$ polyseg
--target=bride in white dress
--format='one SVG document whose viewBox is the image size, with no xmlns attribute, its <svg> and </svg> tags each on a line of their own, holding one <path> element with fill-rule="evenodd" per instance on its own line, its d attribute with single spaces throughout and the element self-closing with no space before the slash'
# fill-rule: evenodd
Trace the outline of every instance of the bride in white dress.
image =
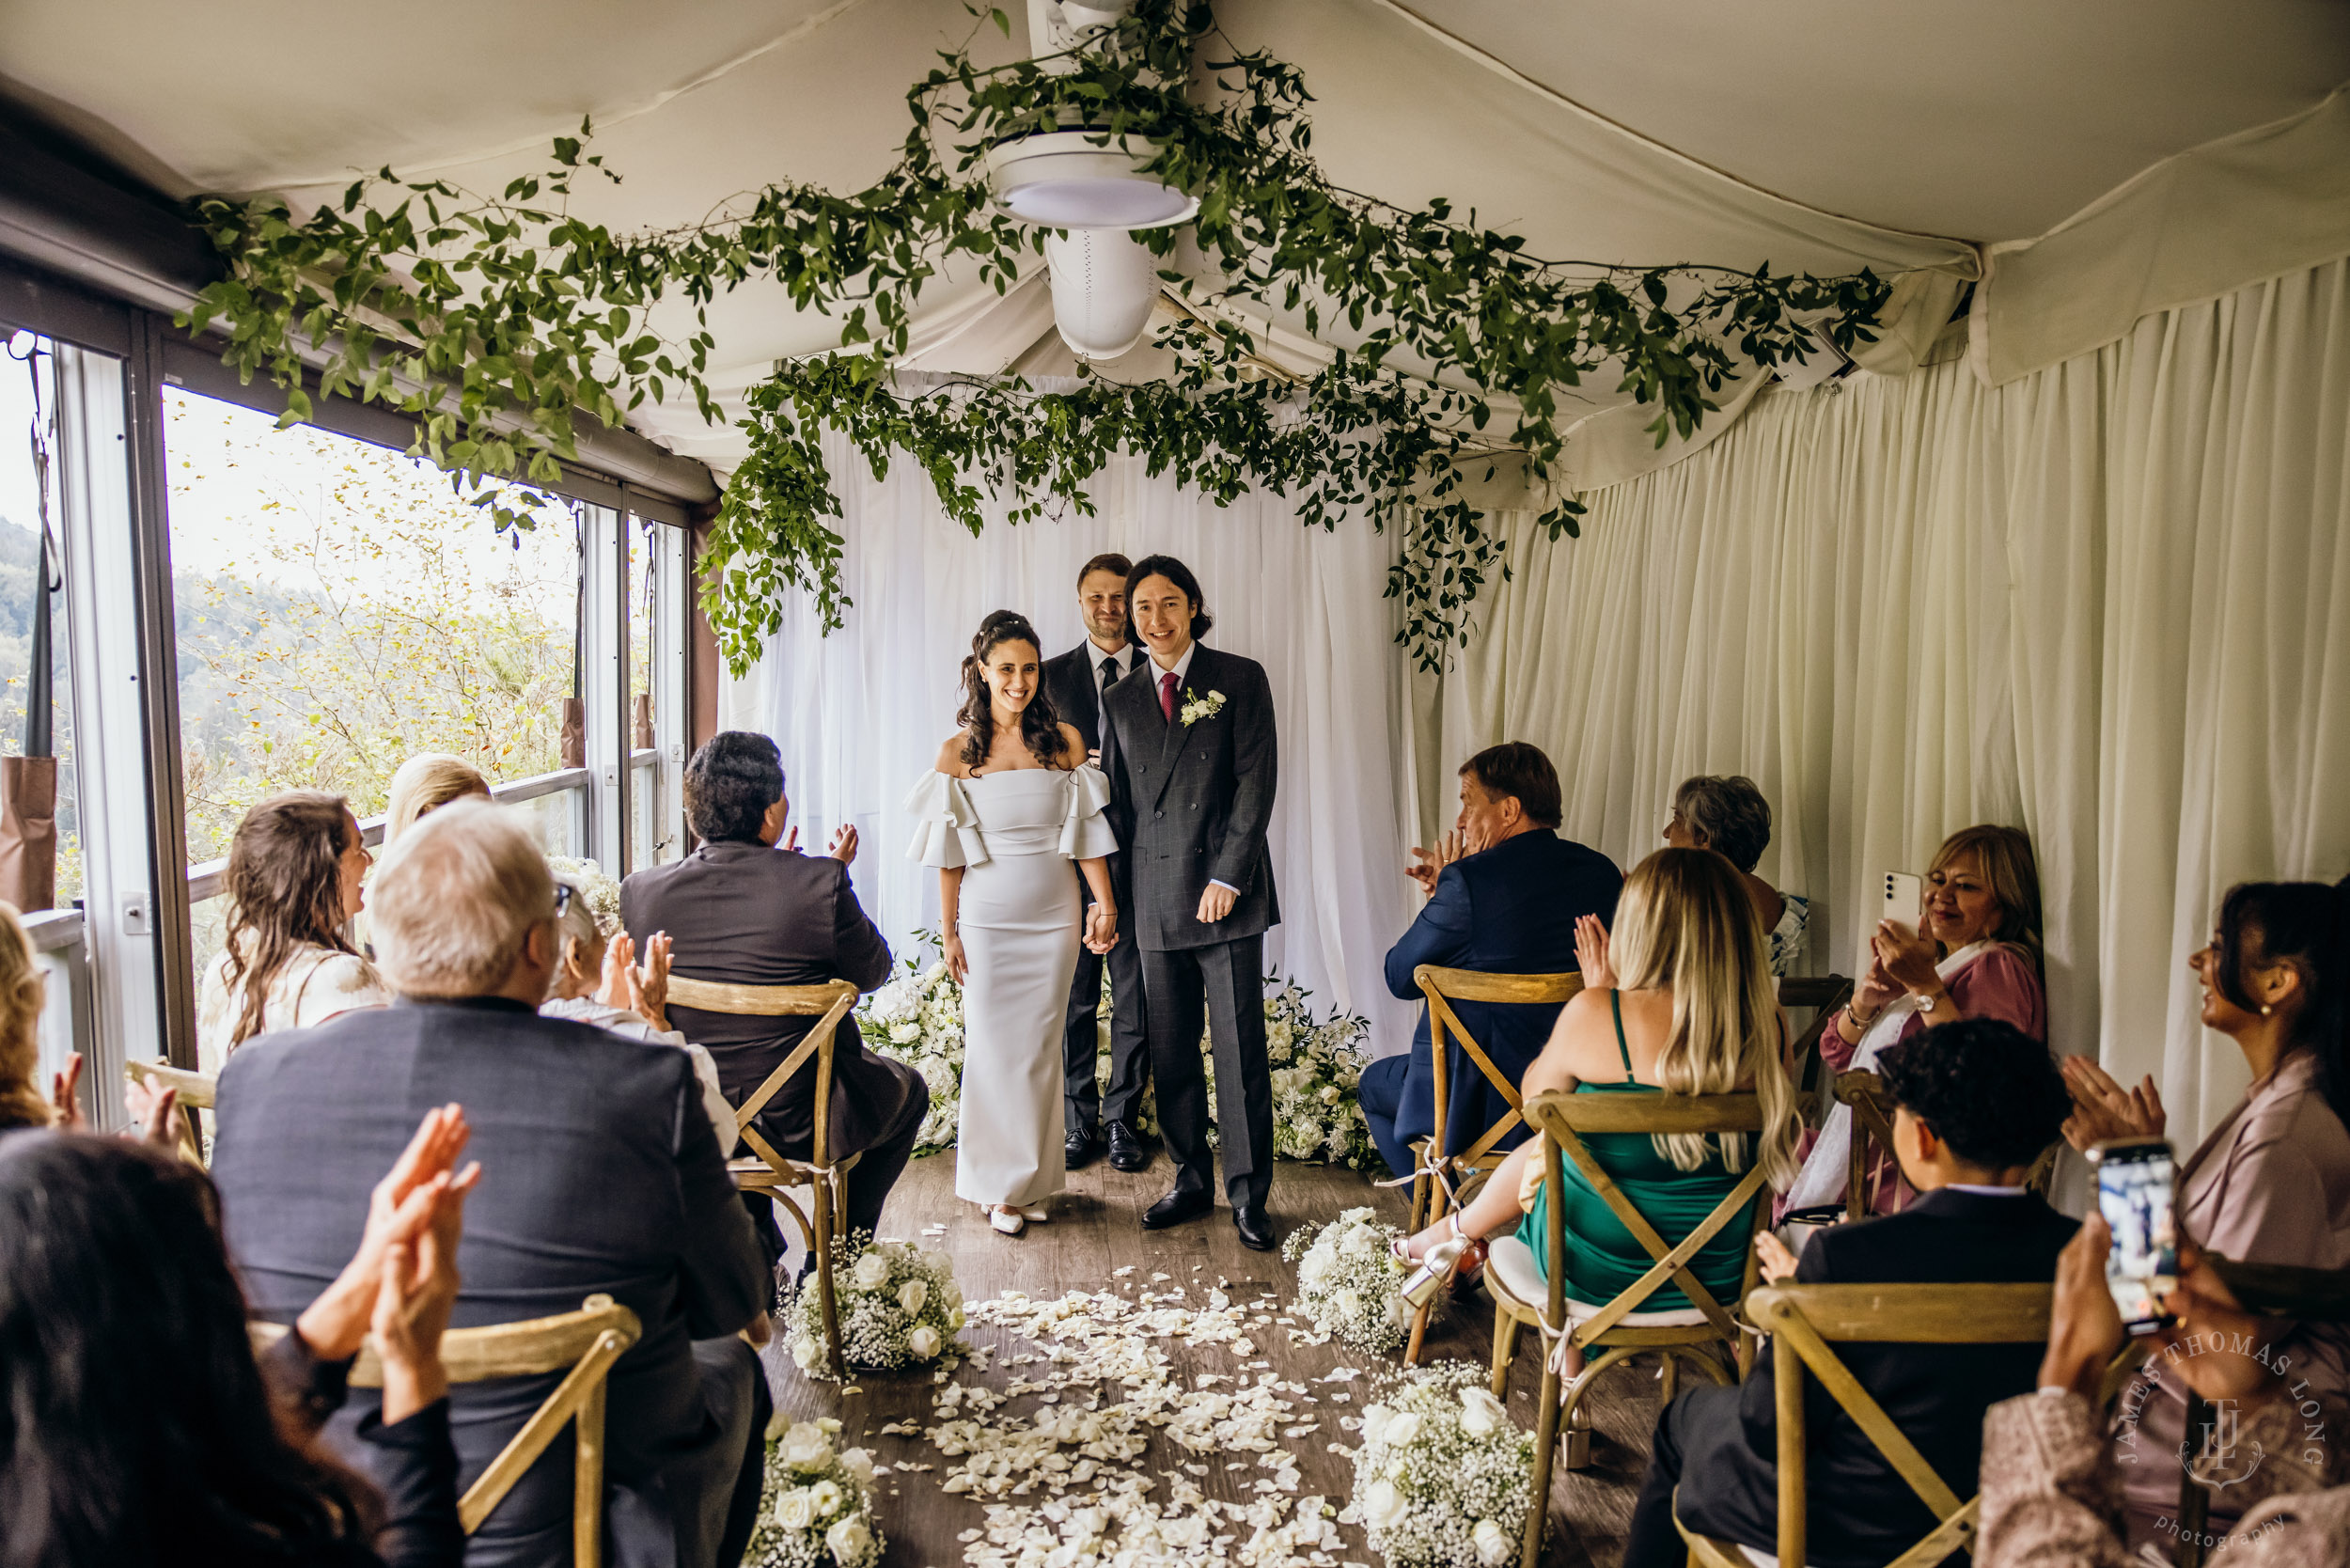
<svg viewBox="0 0 2350 1568">
<path fill-rule="evenodd" d="M 1041 643 L 1025 617 L 1000 610 L 986 619 L 964 666 L 963 729 L 941 748 L 935 770 L 922 777 L 906 805 L 920 820 L 909 857 L 940 869 L 943 955 L 964 990 L 964 1061 L 957 1151 L 957 1196 L 981 1206 L 994 1229 L 1010 1235 L 1049 1217 L 1043 1204 L 1065 1185 L 1063 1041 L 1067 1002 L 1080 944 L 1104 953 L 1116 941 L 1117 911 L 1104 858 L 1118 844 L 1103 813 L 1111 792 L 1076 729 L 1058 721 L 1042 688 Z M 1089 919 L 1068 863 L 1074 859 L 1093 895 Z"/>
</svg>

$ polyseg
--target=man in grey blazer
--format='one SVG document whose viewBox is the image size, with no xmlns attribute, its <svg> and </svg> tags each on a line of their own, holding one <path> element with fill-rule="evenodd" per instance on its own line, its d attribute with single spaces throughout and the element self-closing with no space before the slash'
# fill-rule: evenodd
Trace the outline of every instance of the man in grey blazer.
<svg viewBox="0 0 2350 1568">
<path fill-rule="evenodd" d="M 1155 1230 L 1202 1216 L 1214 1208 L 1214 1156 L 1207 1140 L 1210 1118 L 1199 1045 L 1203 1023 L 1211 1035 L 1217 1073 L 1215 1117 L 1235 1228 L 1245 1246 L 1264 1250 L 1277 1244 L 1266 1209 L 1273 1156 L 1271 1094 L 1262 1008 L 1263 933 L 1280 918 L 1265 837 L 1277 787 L 1277 743 L 1269 684 L 1261 666 L 1198 644 L 1212 625 L 1196 575 L 1172 557 L 1153 556 L 1135 563 L 1128 576 L 1128 613 L 1150 659 L 1104 695 L 1103 710 L 1122 819 L 1133 825 L 1126 855 L 1133 881 L 1130 925 L 1140 951 L 1158 1115 L 1177 1172 L 1173 1188 L 1143 1215 L 1144 1228 Z"/>
<path fill-rule="evenodd" d="M 399 1156 L 426 1109 L 455 1101 L 473 1127 L 469 1152 L 489 1177 L 469 1201 L 452 1327 L 474 1327 L 576 1310 L 589 1294 L 605 1294 L 636 1312 L 643 1335 L 611 1371 L 606 1427 L 608 1561 L 700 1568 L 738 1559 L 757 1515 L 768 1394 L 753 1351 L 737 1333 L 760 1322 L 768 1286 L 759 1249 L 721 1156 L 686 1053 L 537 1013 L 556 963 L 556 891 L 539 846 L 512 812 L 484 802 L 446 806 L 411 828 L 383 859 L 369 890 L 370 925 L 381 968 L 400 1000 L 243 1043 L 223 1071 L 213 1167 L 230 1250 L 256 1311 L 290 1323 L 334 1280 L 359 1243 L 376 1182 Z M 468 1541 L 468 1568 L 556 1568 L 572 1560 L 572 1444 L 556 1441 Z M 456 1386 L 450 1412 L 462 1484 L 470 1485 L 560 1379 L 551 1376 Z M 357 1389 L 326 1435 L 352 1463 L 366 1464 L 356 1426 L 378 1406 L 374 1392 Z"/>
</svg>

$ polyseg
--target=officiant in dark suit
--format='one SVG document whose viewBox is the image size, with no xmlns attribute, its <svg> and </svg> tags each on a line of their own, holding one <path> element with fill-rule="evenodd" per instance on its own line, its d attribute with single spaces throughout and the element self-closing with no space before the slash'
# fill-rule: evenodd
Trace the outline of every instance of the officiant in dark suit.
<svg viewBox="0 0 2350 1568">
<path fill-rule="evenodd" d="M 1152 1142 L 1136 1127 L 1140 1102 L 1149 1083 L 1149 1045 L 1145 1028 L 1141 964 L 1128 918 L 1121 915 L 1120 940 L 1104 956 L 1080 947 L 1070 995 L 1064 1041 L 1066 1161 L 1072 1170 L 1089 1164 L 1106 1149 L 1112 1168 L 1132 1173 L 1150 1165 Z M 1105 772 L 1115 777 L 1115 765 L 1105 752 L 1101 709 L 1103 694 L 1146 658 L 1130 638 L 1126 601 L 1127 557 L 1114 553 L 1096 556 L 1081 568 L 1077 593 L 1089 640 L 1042 665 L 1046 692 L 1062 719 L 1077 729 Z M 1099 1014 L 1104 963 L 1109 969 L 1112 1002 L 1110 1078 L 1106 1096 L 1098 1078 Z M 1121 911 L 1132 909 L 1131 874 L 1124 853 L 1108 856 L 1108 872 Z M 1131 822 L 1120 817 L 1114 798 L 1109 820 L 1121 846 L 1132 840 Z"/>
<path fill-rule="evenodd" d="M 1149 659 L 1104 694 L 1107 765 L 1129 831 L 1125 854 L 1133 888 L 1125 913 L 1140 956 L 1158 1114 L 1176 1171 L 1174 1186 L 1142 1216 L 1145 1229 L 1160 1229 L 1203 1216 L 1214 1207 L 1209 1111 L 1199 1043 L 1205 1024 L 1216 1057 L 1215 1117 L 1235 1228 L 1246 1247 L 1269 1250 L 1277 1241 L 1266 1209 L 1273 1156 L 1271 1094 L 1262 1006 L 1263 933 L 1280 919 L 1266 839 L 1277 784 L 1277 748 L 1270 684 L 1260 664 L 1199 645 L 1212 624 L 1196 575 L 1172 557 L 1152 556 L 1134 564 L 1127 577 L 1128 615 Z"/>
</svg>

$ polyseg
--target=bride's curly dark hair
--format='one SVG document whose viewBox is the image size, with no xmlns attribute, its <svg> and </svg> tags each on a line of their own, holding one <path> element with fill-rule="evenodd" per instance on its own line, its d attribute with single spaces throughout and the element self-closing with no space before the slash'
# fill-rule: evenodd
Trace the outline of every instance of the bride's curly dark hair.
<svg viewBox="0 0 2350 1568">
<path fill-rule="evenodd" d="M 962 662 L 964 698 L 956 718 L 967 730 L 961 755 L 965 766 L 976 771 L 989 755 L 995 733 L 992 703 L 983 672 L 990 655 L 999 645 L 1024 641 L 1038 650 L 1041 665 L 1042 643 L 1026 616 L 1001 609 L 987 616 L 973 641 L 972 653 Z M 1043 684 L 1040 669 L 1039 685 L 1021 715 L 1021 736 L 1031 755 L 1044 767 L 1061 767 L 1064 763 L 1064 743 L 1058 713 Z"/>
</svg>

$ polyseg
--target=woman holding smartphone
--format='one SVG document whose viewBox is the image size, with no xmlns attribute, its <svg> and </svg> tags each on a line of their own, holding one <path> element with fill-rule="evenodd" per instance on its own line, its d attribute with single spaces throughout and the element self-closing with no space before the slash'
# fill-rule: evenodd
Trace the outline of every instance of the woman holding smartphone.
<svg viewBox="0 0 2350 1568">
<path fill-rule="evenodd" d="M 2180 1167 L 2175 1205 L 2178 1227 L 2196 1247 L 2242 1262 L 2339 1269 L 2350 1265 L 2350 1045 L 2344 1038 L 2350 1010 L 2350 878 L 2342 884 L 2259 883 L 2236 885 L 2223 898 L 2212 941 L 2188 960 L 2201 985 L 2201 1023 L 2235 1042 L 2253 1077 L 2248 1090 Z M 2082 1151 L 2103 1140 L 2162 1136 L 2168 1117 L 2152 1077 L 2127 1090 L 2087 1058 L 2062 1063 L 2076 1106 L 2065 1137 Z M 2312 1394 L 2339 1400 L 2350 1395 L 2350 1338 L 2340 1325 L 2306 1324 L 2279 1344 Z M 2175 1374 L 2156 1370 L 2140 1427 L 2158 1451 L 2183 1435 L 2186 1398 Z M 2126 1485 L 2132 1514 L 2141 1531 L 2177 1504 L 2177 1478 L 2150 1466 Z M 2230 1501 L 2223 1491 L 2213 1502 L 2215 1524 Z"/>
<path fill-rule="evenodd" d="M 1922 907 L 1915 929 L 1895 919 L 1881 920 L 1871 941 L 1871 962 L 1848 1006 L 1838 1012 L 1819 1042 L 1823 1060 L 1834 1072 L 1869 1068 L 1887 1046 L 1935 1026 L 1968 1018 L 1998 1018 L 2043 1043 L 2046 1038 L 2039 886 L 2030 838 L 2019 829 L 1982 823 L 1952 834 L 1937 851 L 1925 876 Z M 1841 1200 L 1848 1183 L 1851 1108 L 1839 1105 L 1804 1150 L 1804 1164 L 1778 1208 L 1781 1214 Z M 1871 1210 L 1878 1214 L 1895 1213 L 1914 1198 L 1888 1152 L 1879 1152 L 1870 1169 Z"/>
</svg>

